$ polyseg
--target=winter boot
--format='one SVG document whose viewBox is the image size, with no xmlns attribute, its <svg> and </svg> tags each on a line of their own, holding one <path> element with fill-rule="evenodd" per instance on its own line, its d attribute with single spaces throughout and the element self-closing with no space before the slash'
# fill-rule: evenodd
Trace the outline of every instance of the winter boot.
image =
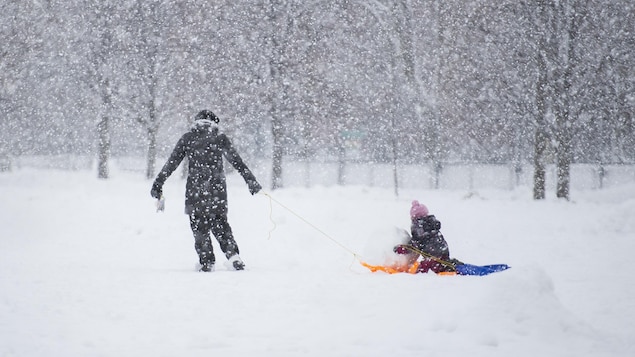
<svg viewBox="0 0 635 357">
<path fill-rule="evenodd" d="M 240 271 L 238 270 L 243 270 L 245 269 L 245 265 L 243 261 L 241 259 L 238 254 L 236 254 L 228 259 L 228 267 L 232 267 L 235 270 Z"/>
<path fill-rule="evenodd" d="M 210 262 L 203 262 L 205 263 L 201 264 L 199 271 L 202 272 L 210 272 L 214 271 L 214 263 Z"/>
</svg>

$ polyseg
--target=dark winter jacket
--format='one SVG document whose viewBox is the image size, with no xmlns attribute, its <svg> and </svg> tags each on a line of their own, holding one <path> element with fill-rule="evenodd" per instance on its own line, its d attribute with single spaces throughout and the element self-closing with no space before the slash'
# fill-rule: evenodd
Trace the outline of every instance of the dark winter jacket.
<svg viewBox="0 0 635 357">
<path fill-rule="evenodd" d="M 441 226 L 441 222 L 437 220 L 434 215 L 428 215 L 428 216 L 416 218 L 412 220 L 411 231 L 411 239 L 409 244 L 422 251 L 444 260 L 449 260 L 450 254 L 448 245 L 440 231 Z"/>
<path fill-rule="evenodd" d="M 249 187 L 252 194 L 260 189 L 255 177 L 245 164 L 225 134 L 221 133 L 216 125 L 198 123 L 188 132 L 182 136 L 154 182 L 162 185 L 166 180 L 179 165 L 184 158 L 188 157 L 188 176 L 186 185 L 185 202 L 186 213 L 191 213 L 194 208 L 210 207 L 213 214 L 227 214 L 227 200 L 226 179 L 223 166 L 223 156 L 240 173 Z"/>
</svg>

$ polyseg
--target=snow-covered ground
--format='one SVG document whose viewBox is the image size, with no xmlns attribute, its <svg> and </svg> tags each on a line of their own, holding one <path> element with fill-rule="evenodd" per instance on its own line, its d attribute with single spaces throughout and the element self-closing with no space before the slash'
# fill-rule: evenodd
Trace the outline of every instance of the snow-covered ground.
<svg viewBox="0 0 635 357">
<path fill-rule="evenodd" d="M 252 197 L 239 177 L 229 176 L 230 220 L 248 270 L 240 272 L 228 271 L 217 245 L 217 272 L 195 272 L 196 257 L 187 218 L 183 213 L 184 182 L 174 176 L 165 184 L 166 212 L 156 213 L 149 194 L 150 182 L 133 173 L 115 172 L 111 180 L 99 181 L 93 171 L 60 171 L 23 168 L 0 174 L 0 356 L 470 356 L 635 356 L 635 286 L 633 256 L 635 249 L 635 183 L 599 190 L 575 190 L 570 203 L 557 200 L 532 201 L 530 187 L 513 190 L 486 190 L 468 195 L 464 191 L 402 190 L 396 199 L 391 189 L 352 187 L 289 188 L 273 192 L 271 196 L 307 221 L 310 225 L 262 194 Z M 483 277 L 474 277 L 370 273 L 356 259 L 380 264 L 391 259 L 396 227 L 407 228 L 410 200 L 419 199 L 441 220 L 453 257 L 474 264 L 508 263 L 511 270 Z"/>
</svg>

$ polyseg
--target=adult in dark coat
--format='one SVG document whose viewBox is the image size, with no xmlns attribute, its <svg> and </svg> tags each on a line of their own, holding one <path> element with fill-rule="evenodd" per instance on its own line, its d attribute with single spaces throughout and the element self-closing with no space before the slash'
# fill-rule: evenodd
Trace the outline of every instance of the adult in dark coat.
<svg viewBox="0 0 635 357">
<path fill-rule="evenodd" d="M 226 257 L 235 270 L 244 270 L 244 264 L 239 256 L 239 250 L 227 218 L 228 207 L 227 198 L 226 179 L 223 167 L 223 156 L 241 175 L 247 184 L 252 195 L 258 193 L 262 188 L 251 171 L 247 167 L 233 146 L 230 140 L 224 133 L 220 132 L 218 126 L 219 119 L 212 111 L 204 110 L 197 114 L 192 129 L 181 137 L 161 171 L 156 177 L 151 190 L 151 196 L 158 199 L 162 198 L 162 186 L 167 179 L 176 169 L 184 158 L 188 157 L 188 175 L 185 196 L 185 210 L 190 219 L 190 224 L 195 240 L 195 249 L 199 256 L 202 271 L 210 271 L 214 269 L 215 258 L 210 236 L 210 232 L 214 235 Z"/>
</svg>

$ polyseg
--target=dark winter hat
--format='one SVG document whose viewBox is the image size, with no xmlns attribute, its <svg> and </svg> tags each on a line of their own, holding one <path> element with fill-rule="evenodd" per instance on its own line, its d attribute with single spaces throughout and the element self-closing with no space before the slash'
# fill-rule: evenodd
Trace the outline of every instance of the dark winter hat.
<svg viewBox="0 0 635 357">
<path fill-rule="evenodd" d="M 210 110 L 205 109 L 201 111 L 196 115 L 194 120 L 196 121 L 207 120 L 214 123 L 219 123 L 219 118 Z"/>
</svg>

